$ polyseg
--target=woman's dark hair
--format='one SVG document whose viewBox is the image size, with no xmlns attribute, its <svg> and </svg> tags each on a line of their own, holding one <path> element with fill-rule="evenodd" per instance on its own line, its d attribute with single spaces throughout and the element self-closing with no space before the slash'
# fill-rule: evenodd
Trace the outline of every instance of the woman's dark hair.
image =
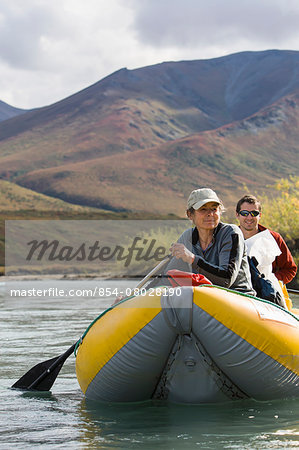
<svg viewBox="0 0 299 450">
<path fill-rule="evenodd" d="M 188 218 L 188 214 L 193 214 L 195 211 L 196 210 L 192 207 L 190 207 L 190 208 L 186 210 L 186 214 Z"/>
<path fill-rule="evenodd" d="M 255 196 L 247 194 L 248 195 L 244 195 L 238 202 L 236 206 L 236 212 L 239 213 L 241 209 L 242 204 L 246 202 L 247 203 L 252 204 L 256 204 L 259 211 L 261 211 L 262 207 L 260 202 Z"/>
</svg>

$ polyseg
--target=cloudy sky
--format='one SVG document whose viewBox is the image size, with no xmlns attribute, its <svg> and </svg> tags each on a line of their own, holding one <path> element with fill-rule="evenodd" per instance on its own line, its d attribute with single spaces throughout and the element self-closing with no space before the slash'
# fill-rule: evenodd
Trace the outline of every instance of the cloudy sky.
<svg viewBox="0 0 299 450">
<path fill-rule="evenodd" d="M 27 109 L 54 103 L 90 85 L 122 67 L 132 69 L 161 62 L 212 58 L 247 50 L 286 49 L 299 50 L 299 0 L 71 0 L 0 0 L 0 100 L 14 106 Z"/>
</svg>

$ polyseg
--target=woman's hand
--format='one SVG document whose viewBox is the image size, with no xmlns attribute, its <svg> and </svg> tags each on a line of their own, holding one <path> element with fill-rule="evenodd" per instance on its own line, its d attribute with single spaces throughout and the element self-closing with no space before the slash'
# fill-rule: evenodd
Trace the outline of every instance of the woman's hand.
<svg viewBox="0 0 299 450">
<path fill-rule="evenodd" d="M 182 259 L 183 261 L 187 263 L 192 264 L 195 258 L 195 256 L 191 251 L 186 248 L 184 244 L 179 243 L 175 243 L 171 245 L 170 250 L 171 254 L 178 259 Z"/>
<path fill-rule="evenodd" d="M 123 295 L 119 295 L 111 305 L 112 306 L 116 305 L 118 303 L 125 298 L 127 298 Z"/>
</svg>

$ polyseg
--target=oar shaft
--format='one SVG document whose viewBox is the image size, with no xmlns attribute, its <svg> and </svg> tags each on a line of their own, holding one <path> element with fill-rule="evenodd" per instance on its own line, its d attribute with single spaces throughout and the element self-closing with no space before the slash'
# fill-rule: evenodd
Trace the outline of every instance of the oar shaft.
<svg viewBox="0 0 299 450">
<path fill-rule="evenodd" d="M 169 254 L 156 266 L 137 284 L 136 289 L 140 289 L 144 284 L 166 264 L 172 256 L 173 255 Z"/>
<path fill-rule="evenodd" d="M 299 295 L 297 294 L 299 294 L 299 290 L 291 289 L 287 288 L 287 291 L 290 293 Z"/>
</svg>

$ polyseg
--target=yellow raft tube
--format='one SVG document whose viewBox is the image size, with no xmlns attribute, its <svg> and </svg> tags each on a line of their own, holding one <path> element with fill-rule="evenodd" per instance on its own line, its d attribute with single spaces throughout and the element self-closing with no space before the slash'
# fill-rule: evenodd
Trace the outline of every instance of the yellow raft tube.
<svg viewBox="0 0 299 450">
<path fill-rule="evenodd" d="M 113 402 L 132 402 L 159 399 L 175 402 L 196 404 L 246 398 L 265 400 L 289 397 L 299 397 L 299 320 L 297 316 L 272 303 L 219 287 L 205 285 L 196 287 L 160 288 L 126 300 L 105 311 L 86 331 L 77 349 L 76 370 L 79 384 L 86 397 L 95 400 Z"/>
</svg>

